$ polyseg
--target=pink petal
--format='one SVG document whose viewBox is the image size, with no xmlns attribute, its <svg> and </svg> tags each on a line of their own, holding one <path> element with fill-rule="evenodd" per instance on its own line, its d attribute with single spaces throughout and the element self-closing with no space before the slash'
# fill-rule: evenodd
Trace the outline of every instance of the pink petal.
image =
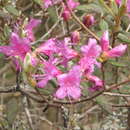
<svg viewBox="0 0 130 130">
<path fill-rule="evenodd" d="M 127 0 L 127 12 L 130 12 L 130 0 Z"/>
<path fill-rule="evenodd" d="M 36 19 L 32 18 L 26 26 L 25 29 L 27 30 L 31 30 L 36 27 L 37 27 L 37 25 L 41 23 L 41 20 Z"/>
<path fill-rule="evenodd" d="M 10 41 L 11 45 L 15 45 L 19 43 L 20 39 L 20 37 L 18 36 L 19 35 L 13 32 L 11 34 Z"/>
<path fill-rule="evenodd" d="M 2 53 L 8 56 L 10 56 L 13 52 L 12 48 L 9 46 L 0 46 L 0 53 Z"/>
<path fill-rule="evenodd" d="M 61 74 L 60 70 L 56 69 L 58 68 L 50 62 L 46 62 L 42 63 L 44 64 L 44 69 L 47 75 L 54 77 L 59 76 L 57 75 Z"/>
<path fill-rule="evenodd" d="M 68 3 L 69 8 L 73 10 L 74 9 L 79 5 L 79 2 L 76 2 L 72 0 L 67 0 L 67 5 Z"/>
<path fill-rule="evenodd" d="M 103 86 L 103 81 L 99 78 L 96 76 L 92 75 L 88 75 L 87 78 L 91 81 L 95 83 L 95 86 Z"/>
<path fill-rule="evenodd" d="M 57 48 L 55 44 L 55 39 L 51 38 L 53 39 L 50 39 L 40 45 L 36 50 L 37 52 L 42 53 L 43 53 L 49 56 L 54 53 L 57 52 Z"/>
<path fill-rule="evenodd" d="M 121 5 L 121 0 L 115 0 L 118 5 Z"/>
<path fill-rule="evenodd" d="M 54 5 L 59 3 L 60 2 L 62 1 L 60 0 L 43 0 L 44 3 L 44 7 L 47 8 Z"/>
<path fill-rule="evenodd" d="M 38 87 L 43 88 L 45 87 L 50 79 L 49 77 L 46 77 L 44 78 L 40 81 L 37 83 Z"/>
<path fill-rule="evenodd" d="M 122 56 L 125 52 L 127 47 L 127 45 L 119 44 L 121 45 L 119 45 L 115 47 L 109 51 L 108 50 L 107 55 L 111 58 L 118 57 Z"/>
<path fill-rule="evenodd" d="M 89 73 L 95 72 L 94 71 L 94 63 L 95 59 L 91 58 L 84 57 L 80 59 L 79 63 L 82 71 L 88 74 Z"/>
<path fill-rule="evenodd" d="M 106 31 L 103 33 L 103 37 L 102 35 L 100 42 L 102 49 L 102 51 L 108 51 L 109 47 L 109 38 L 108 31 Z"/>
<path fill-rule="evenodd" d="M 72 97 L 74 99 L 79 99 L 81 95 L 81 91 L 80 88 L 76 87 L 69 87 L 68 89 L 67 87 L 67 92 L 68 98 L 69 96 Z"/>
<path fill-rule="evenodd" d="M 101 49 L 99 45 L 97 45 L 97 41 L 95 39 L 91 39 L 91 37 L 88 42 L 88 45 L 85 45 L 81 47 L 81 51 L 83 52 L 86 57 L 88 57 L 95 58 L 99 56 L 101 52 Z"/>
<path fill-rule="evenodd" d="M 66 97 L 67 95 L 66 90 L 65 92 L 66 89 L 62 87 L 60 87 L 56 92 L 55 96 L 60 99 L 62 99 Z"/>
</svg>

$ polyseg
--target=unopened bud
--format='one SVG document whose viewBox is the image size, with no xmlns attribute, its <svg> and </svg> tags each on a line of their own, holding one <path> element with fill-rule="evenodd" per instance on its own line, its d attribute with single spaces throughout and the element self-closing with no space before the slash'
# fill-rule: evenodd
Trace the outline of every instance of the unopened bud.
<svg viewBox="0 0 130 130">
<path fill-rule="evenodd" d="M 89 14 L 90 15 L 85 15 L 83 18 L 83 22 L 86 27 L 89 27 L 93 25 L 95 21 L 94 16 Z"/>
<path fill-rule="evenodd" d="M 80 40 L 80 33 L 77 31 L 75 31 L 71 33 L 71 39 L 72 43 L 78 43 Z"/>
<path fill-rule="evenodd" d="M 65 21 L 69 20 L 71 17 L 70 11 L 66 9 L 65 9 L 62 14 L 62 16 Z"/>
</svg>

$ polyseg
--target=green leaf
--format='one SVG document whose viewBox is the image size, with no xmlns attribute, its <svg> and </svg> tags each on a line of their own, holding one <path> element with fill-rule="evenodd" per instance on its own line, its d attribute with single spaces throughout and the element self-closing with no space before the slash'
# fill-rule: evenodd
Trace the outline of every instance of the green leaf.
<svg viewBox="0 0 130 130">
<path fill-rule="evenodd" d="M 48 12 L 50 17 L 50 22 L 54 22 L 54 24 L 57 20 L 57 15 L 54 7 L 50 7 L 52 8 L 48 8 Z"/>
<path fill-rule="evenodd" d="M 40 5 L 42 4 L 42 1 L 40 0 L 33 0 L 34 2 Z"/>
<path fill-rule="evenodd" d="M 115 61 L 111 60 L 108 61 L 110 62 L 107 62 L 115 66 L 120 67 L 126 67 L 126 64 Z"/>
<path fill-rule="evenodd" d="M 12 5 L 6 5 L 5 8 L 8 12 L 16 16 L 19 16 L 19 11 Z"/>
<path fill-rule="evenodd" d="M 99 13 L 103 13 L 103 11 L 101 7 L 96 4 L 89 4 L 87 5 L 79 5 L 77 8 L 77 10 L 86 11 L 84 12 L 88 11 L 93 12 L 91 11 Z"/>
<path fill-rule="evenodd" d="M 101 30 L 103 31 L 108 30 L 109 26 L 108 28 L 108 24 L 105 20 L 101 20 L 99 24 Z"/>
<path fill-rule="evenodd" d="M 4 28 L 4 33 L 5 37 L 9 37 L 10 35 L 11 30 L 9 26 L 7 25 L 5 25 Z"/>
<path fill-rule="evenodd" d="M 128 43 L 130 43 L 130 40 L 127 36 L 127 35 L 120 33 L 119 33 L 117 37 L 119 37 L 117 38 L 123 42 Z"/>
<path fill-rule="evenodd" d="M 115 0 L 112 0 L 111 3 L 111 7 L 114 13 L 114 14 L 118 14 L 118 8 Z"/>
<path fill-rule="evenodd" d="M 13 124 L 13 123 L 16 118 L 17 114 L 21 107 L 20 104 L 20 98 L 12 98 L 8 101 L 7 106 L 7 117 L 9 124 Z"/>
<path fill-rule="evenodd" d="M 111 9 L 105 2 L 104 0 L 99 0 L 100 5 L 103 7 L 104 7 L 104 8 L 108 13 L 109 14 L 113 15 L 111 16 L 115 16 L 115 15 Z"/>
<path fill-rule="evenodd" d="M 126 11 L 126 9 L 127 9 L 125 4 L 123 4 L 119 9 L 119 11 L 118 16 L 121 17 L 125 15 Z"/>
<path fill-rule="evenodd" d="M 96 97 L 96 102 L 102 109 L 108 113 L 111 113 L 111 109 L 110 105 L 107 104 L 110 102 L 108 97 L 107 99 L 105 96 L 98 96 L 100 97 Z"/>
</svg>

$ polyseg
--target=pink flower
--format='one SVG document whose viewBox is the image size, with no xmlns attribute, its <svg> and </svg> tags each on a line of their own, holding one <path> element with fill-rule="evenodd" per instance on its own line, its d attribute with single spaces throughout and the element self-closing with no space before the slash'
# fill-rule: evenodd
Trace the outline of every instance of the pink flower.
<svg viewBox="0 0 130 130">
<path fill-rule="evenodd" d="M 38 26 L 41 22 L 41 20 L 35 19 L 32 18 L 29 22 L 25 27 L 25 31 L 27 36 L 30 41 L 35 41 L 34 32 L 33 34 L 33 29 Z"/>
<path fill-rule="evenodd" d="M 44 3 L 44 7 L 47 8 L 56 4 L 62 1 L 63 0 L 43 0 Z"/>
<path fill-rule="evenodd" d="M 65 66 L 67 66 L 68 61 L 76 57 L 78 54 L 75 50 L 71 49 L 69 46 L 73 45 L 72 44 L 70 41 L 70 38 L 65 38 L 65 39 L 61 41 L 62 40 L 58 40 L 53 38 L 48 40 L 35 50 L 37 51 L 35 52 L 39 53 L 43 53 L 48 56 L 51 57 L 53 57 L 54 53 L 55 54 L 57 55 L 59 59 L 59 63 Z"/>
<path fill-rule="evenodd" d="M 101 51 L 101 49 L 99 45 L 97 45 L 97 43 L 95 39 L 89 39 L 88 44 L 89 45 L 85 45 L 81 47 L 81 50 L 83 54 L 83 57 L 81 58 L 79 63 L 83 72 L 90 73 L 92 73 L 94 70 L 94 65 L 96 65 L 100 67 L 100 64 L 96 61 L 98 60 L 96 60 L 99 55 L 100 55 Z"/>
<path fill-rule="evenodd" d="M 106 60 L 108 58 L 113 58 L 122 56 L 125 52 L 127 47 L 127 45 L 125 45 L 121 44 L 117 46 L 112 49 L 109 49 L 109 40 L 108 31 L 105 31 L 102 37 L 101 38 L 100 42 L 102 50 L 102 55 L 101 56 L 102 60 Z"/>
<path fill-rule="evenodd" d="M 70 98 L 76 99 L 80 98 L 81 94 L 80 85 L 80 80 L 81 76 L 80 67 L 78 66 L 74 66 L 68 73 L 62 74 L 57 76 L 58 82 L 58 83 L 60 87 L 56 92 L 55 96 L 60 99 L 62 99 L 66 97 L 66 96 L 68 97 L 72 97 Z"/>
<path fill-rule="evenodd" d="M 6 46 L 8 45 L 4 46 L 0 46 L 0 52 L 3 53 L 8 56 L 18 56 L 23 60 L 27 52 L 31 51 L 31 49 L 28 39 L 24 38 L 20 38 L 16 33 L 12 33 L 11 36 L 10 41 L 10 45 Z"/>
<path fill-rule="evenodd" d="M 60 73 L 61 75 L 61 71 L 57 69 L 55 65 L 53 65 L 52 61 L 45 61 L 43 62 L 44 66 L 43 68 L 44 74 L 42 75 L 34 75 L 34 78 L 35 76 L 37 80 L 39 80 L 37 84 L 38 86 L 38 87 L 42 88 L 45 87 L 49 80 L 53 80 L 51 79 L 56 78 Z"/>
</svg>

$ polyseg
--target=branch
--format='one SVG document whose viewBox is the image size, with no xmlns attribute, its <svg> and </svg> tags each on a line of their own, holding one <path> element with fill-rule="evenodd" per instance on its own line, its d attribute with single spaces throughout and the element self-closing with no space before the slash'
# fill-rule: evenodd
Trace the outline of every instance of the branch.
<svg viewBox="0 0 130 130">
<path fill-rule="evenodd" d="M 78 24 L 80 24 L 83 29 L 88 33 L 92 35 L 97 41 L 100 41 L 100 38 L 93 32 L 85 26 L 82 22 L 81 20 L 80 22 L 80 20 L 70 8 L 67 4 L 67 0 L 63 0 L 65 1 L 65 4 L 69 10 L 72 16 Z"/>
</svg>

